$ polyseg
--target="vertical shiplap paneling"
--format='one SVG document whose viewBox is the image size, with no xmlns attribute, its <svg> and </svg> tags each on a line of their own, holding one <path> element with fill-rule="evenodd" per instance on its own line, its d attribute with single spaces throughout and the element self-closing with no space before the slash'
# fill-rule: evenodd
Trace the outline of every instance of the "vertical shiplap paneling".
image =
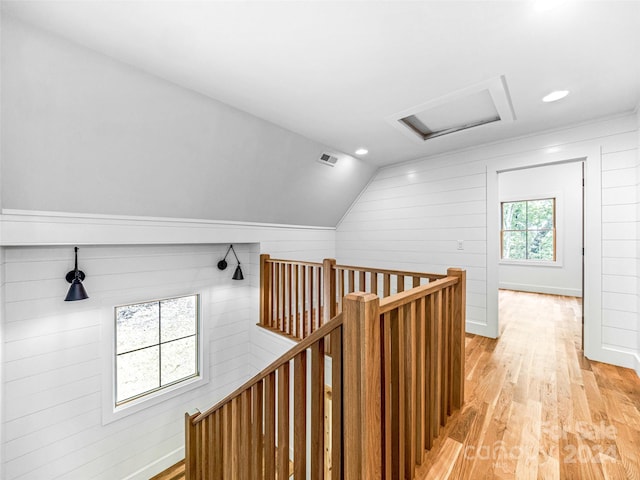
<svg viewBox="0 0 640 480">
<path fill-rule="evenodd" d="M 602 163 L 602 264 L 603 268 L 602 291 L 602 332 L 603 344 L 635 352 L 638 347 L 638 295 L 637 244 L 638 160 L 637 147 L 633 149 L 632 134 L 624 137 L 612 138 L 603 146 Z"/>
</svg>

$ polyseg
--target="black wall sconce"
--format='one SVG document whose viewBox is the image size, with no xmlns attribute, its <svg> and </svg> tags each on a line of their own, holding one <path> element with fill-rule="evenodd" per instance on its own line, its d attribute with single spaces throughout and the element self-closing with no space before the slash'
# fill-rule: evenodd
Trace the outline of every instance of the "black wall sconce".
<svg viewBox="0 0 640 480">
<path fill-rule="evenodd" d="M 75 247 L 75 266 L 74 270 L 67 273 L 65 278 L 71 285 L 64 300 L 67 301 L 74 301 L 87 299 L 89 297 L 82 283 L 85 278 L 84 272 L 78 270 L 78 247 Z"/>
<path fill-rule="evenodd" d="M 228 263 L 227 265 L 226 259 L 230 251 L 232 250 L 238 264 L 232 278 L 234 280 L 243 280 L 244 278 L 243 274 L 241 269 L 240 262 L 232 245 L 231 244 L 225 255 L 223 259 L 219 261 L 217 265 L 219 270 L 226 270 Z"/>
</svg>

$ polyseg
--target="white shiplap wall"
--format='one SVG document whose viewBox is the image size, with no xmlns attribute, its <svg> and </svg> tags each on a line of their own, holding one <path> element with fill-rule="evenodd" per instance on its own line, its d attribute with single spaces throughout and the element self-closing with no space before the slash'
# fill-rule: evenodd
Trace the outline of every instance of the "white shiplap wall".
<svg viewBox="0 0 640 480">
<path fill-rule="evenodd" d="M 192 223 L 128 220 L 97 219 L 17 216 L 20 220 L 13 223 L 4 216 L 5 237 L 16 245 L 1 248 L 6 257 L 6 314 L 2 320 L 4 388 L 2 423 L 4 460 L 0 479 L 146 479 L 184 457 L 183 418 L 185 411 L 205 410 L 250 376 L 254 370 L 264 367 L 251 360 L 258 313 L 259 253 L 290 258 L 315 259 L 334 256 L 335 233 L 330 229 L 245 225 L 196 225 Z M 203 312 L 209 345 L 205 356 L 211 378 L 208 384 L 103 426 L 102 407 L 105 370 L 105 318 L 111 319 L 113 305 L 195 291 L 203 292 Z M 62 302 L 68 286 L 62 277 L 73 266 L 73 248 L 52 245 L 82 231 L 85 245 L 80 248 L 80 266 L 87 274 L 86 286 L 91 298 L 82 302 Z M 224 254 L 229 243 L 182 244 L 183 237 L 228 238 L 233 241 L 243 266 L 245 282 L 231 281 L 234 263 L 223 273 L 214 267 Z M 146 237 L 155 244 L 133 245 Z M 97 237 L 112 245 L 95 245 Z M 30 239 L 44 245 L 25 246 Z"/>
<path fill-rule="evenodd" d="M 518 167 L 572 159 L 595 154 L 602 167 L 602 186 L 590 185 L 591 191 L 602 193 L 602 258 L 595 254 L 595 260 L 603 263 L 602 311 L 590 312 L 601 344 L 597 346 L 599 359 L 630 366 L 632 352 L 637 351 L 637 303 L 634 298 L 637 254 L 634 249 L 636 219 L 636 174 L 638 139 L 637 118 L 632 114 L 592 123 L 393 166 L 381 170 L 342 220 L 336 233 L 336 252 L 339 262 L 412 270 L 444 272 L 447 267 L 458 266 L 468 270 L 467 330 L 482 333 L 485 325 L 496 324 L 496 294 L 486 288 L 490 279 L 497 280 L 497 265 L 487 264 L 498 245 L 488 245 L 487 238 L 498 234 L 486 230 L 498 213 L 497 182 L 491 183 L 487 173 Z M 487 206 L 490 195 L 495 195 L 496 205 Z M 457 240 L 463 240 L 463 250 L 457 250 Z"/>
<path fill-rule="evenodd" d="M 602 274 L 602 340 L 605 345 L 635 353 L 638 347 L 637 262 L 637 186 L 638 150 L 629 137 L 628 141 L 620 140 L 603 146 L 602 157 Z"/>
</svg>

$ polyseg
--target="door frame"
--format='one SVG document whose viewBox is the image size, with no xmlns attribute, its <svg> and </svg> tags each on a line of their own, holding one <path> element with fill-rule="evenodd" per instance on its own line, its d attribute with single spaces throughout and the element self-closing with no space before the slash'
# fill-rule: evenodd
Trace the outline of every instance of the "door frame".
<svg viewBox="0 0 640 480">
<path fill-rule="evenodd" d="M 486 236 L 487 242 L 486 298 L 487 310 L 486 325 L 476 324 L 475 332 L 494 338 L 499 337 L 498 292 L 498 283 L 500 208 L 498 189 L 498 176 L 500 172 L 511 170 L 578 161 L 584 161 L 584 196 L 585 202 L 583 210 L 584 246 L 583 292 L 584 338 L 584 352 L 587 357 L 596 360 L 612 362 L 611 351 L 605 351 L 602 346 L 602 234 L 601 210 L 602 206 L 601 175 L 601 146 L 593 141 L 578 146 L 566 145 L 505 156 L 488 163 L 486 173 L 487 189 L 486 204 L 487 226 Z"/>
</svg>

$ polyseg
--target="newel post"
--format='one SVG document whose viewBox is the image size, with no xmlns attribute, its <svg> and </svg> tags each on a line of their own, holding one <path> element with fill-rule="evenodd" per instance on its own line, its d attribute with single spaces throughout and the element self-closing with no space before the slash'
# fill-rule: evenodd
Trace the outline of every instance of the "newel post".
<svg viewBox="0 0 640 480">
<path fill-rule="evenodd" d="M 452 385 L 452 403 L 453 408 L 460 408 L 464 401 L 465 358 L 466 305 L 466 271 L 458 268 L 449 268 L 447 271 L 447 276 L 452 277 L 457 277 L 459 281 L 454 287 L 453 294 L 453 323 L 452 327 L 453 339 L 453 378 L 451 379 Z"/>
<path fill-rule="evenodd" d="M 269 254 L 261 254 L 260 257 L 260 324 L 263 326 L 271 326 L 271 297 L 272 299 L 271 290 L 271 283 L 272 279 L 271 268 L 272 264 L 267 261 L 271 258 Z"/>
<path fill-rule="evenodd" d="M 330 320 L 337 314 L 336 295 L 336 274 L 335 276 L 336 263 L 336 259 L 323 259 L 323 280 L 324 294 L 323 302 L 324 306 L 323 315 L 323 324 L 328 322 Z"/>
<path fill-rule="evenodd" d="M 192 422 L 192 419 L 197 415 L 191 415 L 188 413 L 185 414 L 185 480 L 197 480 L 197 460 L 196 456 L 197 446 L 196 444 L 197 440 L 195 427 Z"/>
<path fill-rule="evenodd" d="M 374 294 L 358 292 L 345 296 L 343 304 L 343 377 L 344 479 L 349 480 L 377 480 L 382 478 L 382 450 L 381 375 L 381 340 L 379 306 L 379 298 Z"/>
</svg>

